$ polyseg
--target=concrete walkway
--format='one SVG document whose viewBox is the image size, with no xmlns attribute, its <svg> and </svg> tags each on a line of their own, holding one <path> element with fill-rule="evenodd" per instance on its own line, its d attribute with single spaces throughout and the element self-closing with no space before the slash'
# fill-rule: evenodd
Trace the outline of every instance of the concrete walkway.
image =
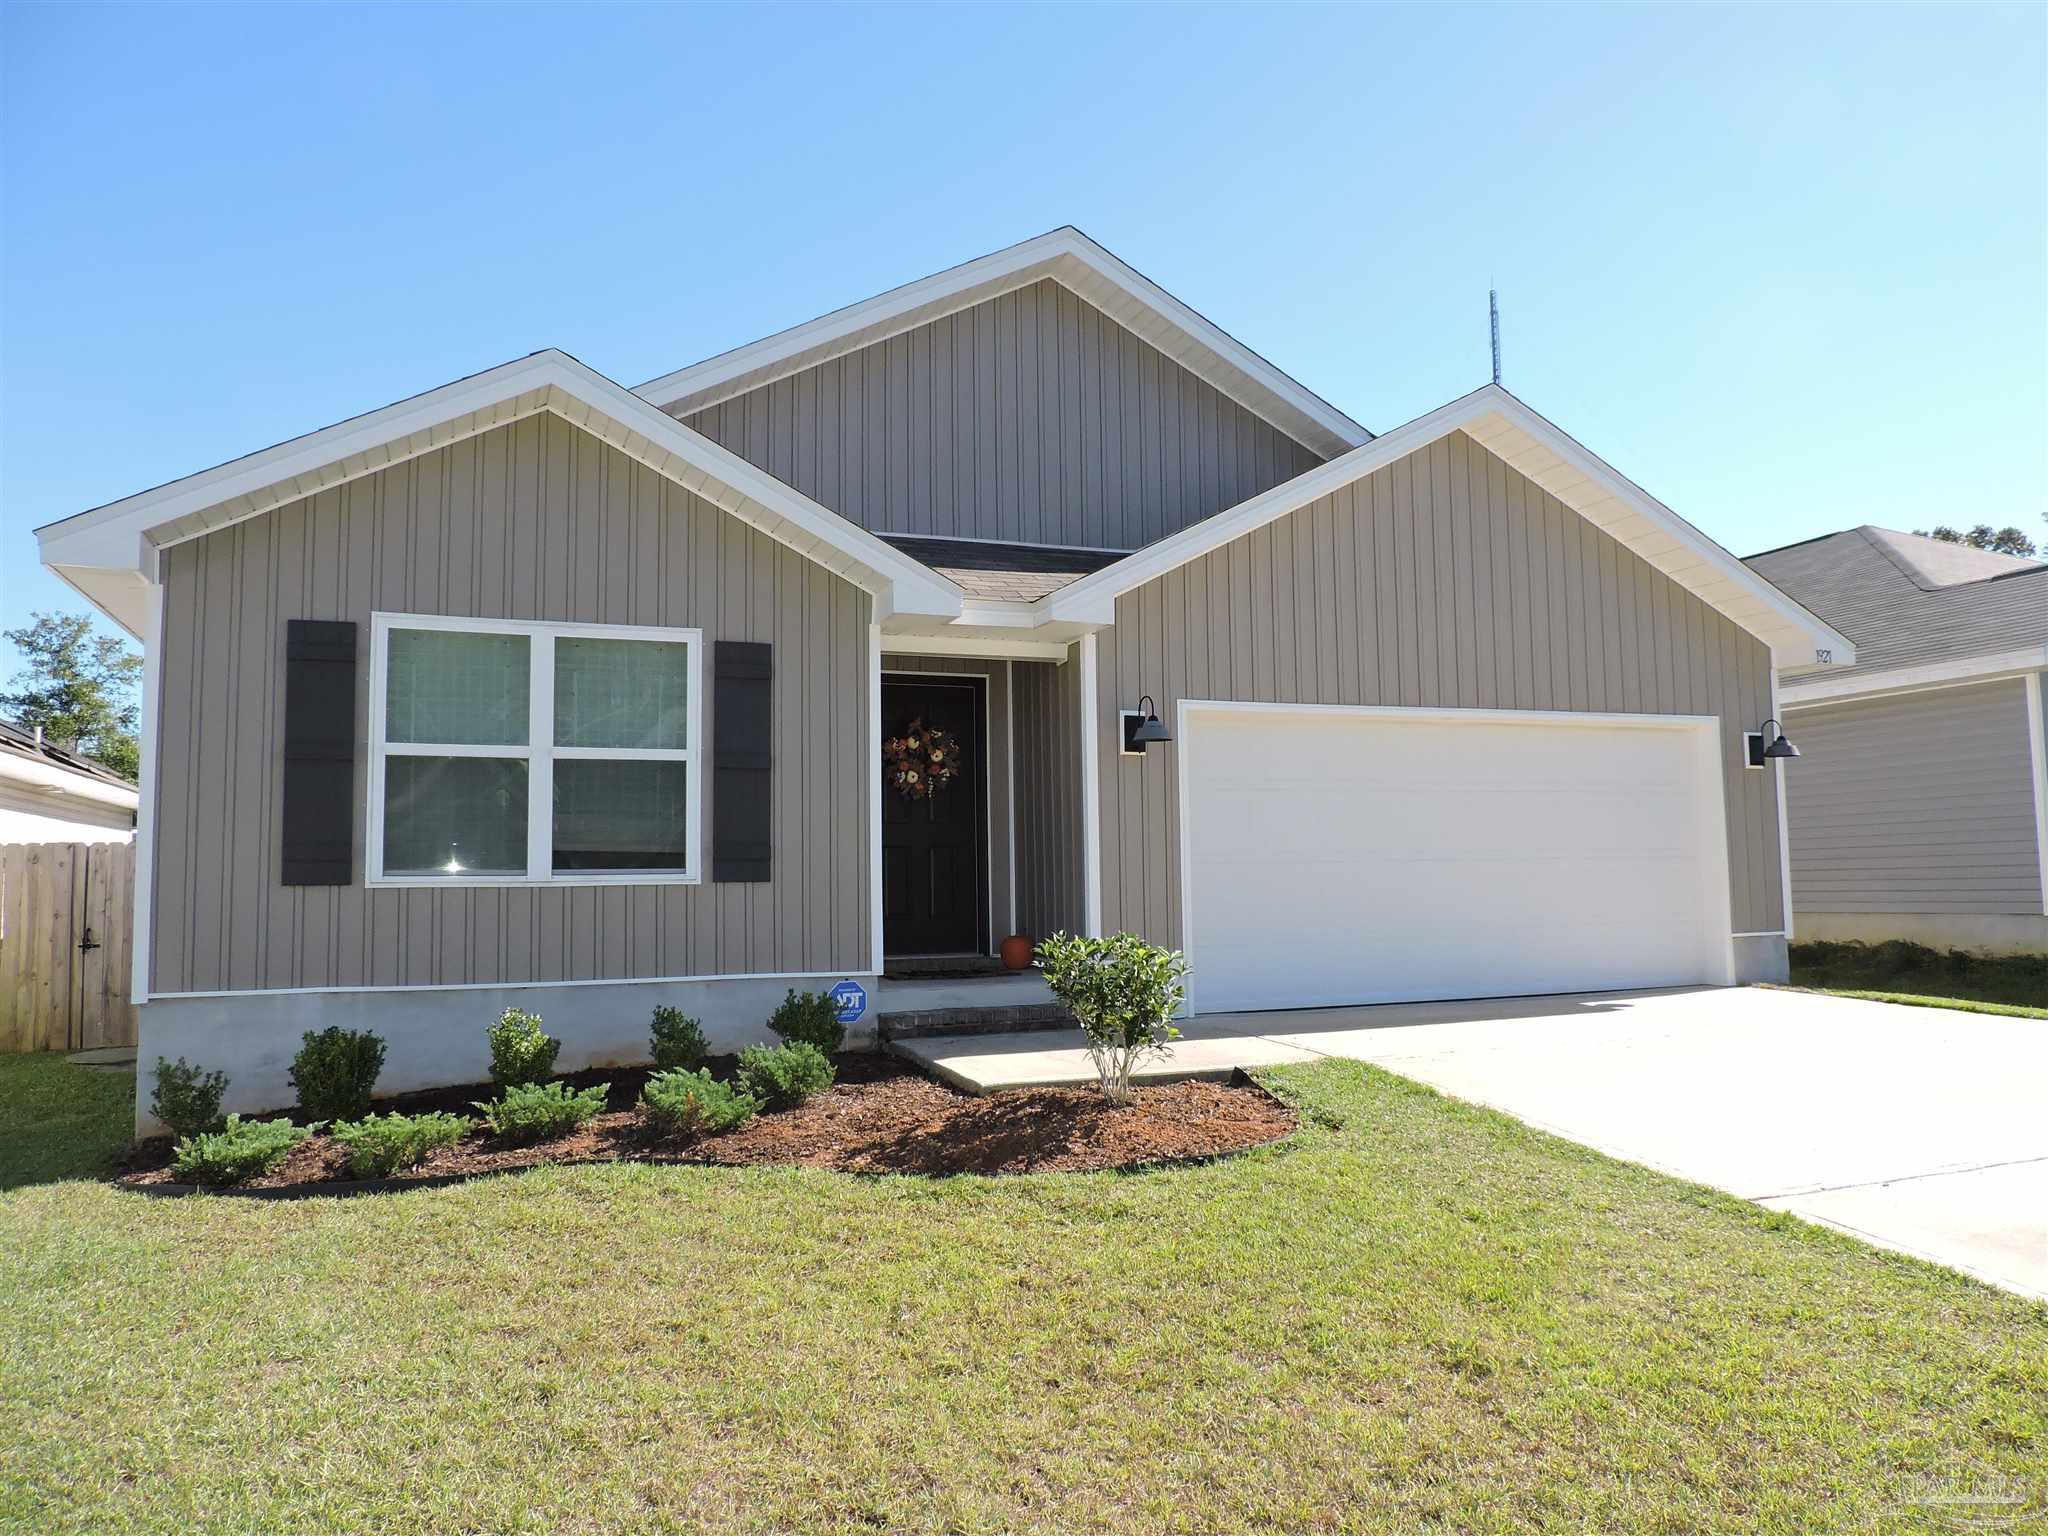
<svg viewBox="0 0 2048 1536">
<path fill-rule="evenodd" d="M 1335 1056 L 1368 1061 L 1589 1146 L 1940 1262 L 2023 1294 L 2048 1297 L 2048 1023 L 1743 987 L 1206 1016 L 1184 1025 L 1187 1038 L 1148 1077 L 1226 1076 L 1234 1069 Z M 969 1091 L 1094 1079 L 1077 1031 L 900 1042 L 898 1049 Z"/>
</svg>

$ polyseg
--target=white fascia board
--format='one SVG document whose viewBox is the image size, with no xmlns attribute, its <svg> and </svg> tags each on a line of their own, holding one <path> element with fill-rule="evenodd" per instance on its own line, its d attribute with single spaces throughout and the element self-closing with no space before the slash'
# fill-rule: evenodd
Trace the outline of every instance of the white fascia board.
<svg viewBox="0 0 2048 1536">
<path fill-rule="evenodd" d="M 82 800 L 130 811 L 134 810 L 139 800 L 136 787 L 116 785 L 51 761 L 32 759 L 7 752 L 0 754 L 0 780 L 21 784 L 51 796 Z"/>
<path fill-rule="evenodd" d="M 1781 687 L 1781 704 L 1790 709 L 1948 687 L 1983 683 L 2048 670 L 2048 644 L 1983 656 L 1886 669 L 1849 677 L 1823 677 Z"/>
<path fill-rule="evenodd" d="M 1572 483 L 1561 489 L 1545 487 L 1576 512 L 1614 501 L 1639 515 L 1643 531 L 1616 527 L 1606 531 L 1768 645 L 1781 665 L 1813 665 L 1810 651 L 1795 661 L 1784 658 L 1788 640 L 1833 652 L 1836 665 L 1852 665 L 1855 653 L 1849 640 L 1771 585 L 1737 558 L 1497 385 L 1488 384 L 1326 463 L 1079 580 L 1038 601 L 1050 619 L 1112 623 L 1115 598 L 1399 460 L 1447 434 L 1495 417 L 1529 440 L 1550 466 L 1567 466 Z M 1736 593 L 1709 591 L 1708 576 Z"/>
<path fill-rule="evenodd" d="M 873 594 L 880 612 L 957 617 L 966 594 L 944 577 L 559 351 L 549 350 L 38 530 L 42 560 L 54 569 L 131 572 L 154 581 L 154 551 L 263 513 L 322 488 L 368 474 L 540 410 L 552 411 Z M 228 503 L 238 503 L 233 512 L 198 526 L 170 526 Z M 73 574 L 65 578 L 127 627 L 134 628 Z"/>
<path fill-rule="evenodd" d="M 687 414 L 1049 276 L 1098 308 L 1109 297 L 1111 317 L 1126 326 L 1135 313 L 1220 359 L 1243 380 L 1208 378 L 1218 390 L 1326 455 L 1341 453 L 1371 440 L 1372 433 L 1076 229 L 1069 225 L 892 290 L 642 384 L 635 393 L 663 408 Z M 1200 376 L 1200 362 L 1175 357 Z"/>
</svg>

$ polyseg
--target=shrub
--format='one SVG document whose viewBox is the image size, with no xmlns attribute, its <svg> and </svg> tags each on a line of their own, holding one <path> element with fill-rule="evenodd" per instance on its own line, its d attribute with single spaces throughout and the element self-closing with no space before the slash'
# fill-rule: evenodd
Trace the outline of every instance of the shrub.
<svg viewBox="0 0 2048 1536">
<path fill-rule="evenodd" d="M 151 1113 L 182 1139 L 217 1130 L 221 1124 L 220 1106 L 229 1080 L 222 1071 L 203 1072 L 180 1058 L 173 1062 L 158 1057 L 151 1103 Z"/>
<path fill-rule="evenodd" d="M 401 1114 L 367 1115 L 352 1123 L 336 1123 L 332 1135 L 349 1149 L 349 1173 L 358 1178 L 386 1177 L 399 1170 L 418 1167 L 432 1151 L 459 1141 L 474 1128 L 475 1121 L 465 1116 L 437 1112 L 411 1116 Z"/>
<path fill-rule="evenodd" d="M 1038 947 L 1039 964 L 1055 997 L 1072 1013 L 1087 1036 L 1103 1095 L 1117 1106 L 1132 1102 L 1131 1075 L 1145 1056 L 1162 1051 L 1180 1033 L 1168 1021 L 1184 1002 L 1187 967 L 1183 954 L 1148 944 L 1129 932 L 1102 938 L 1071 937 L 1059 932 Z"/>
<path fill-rule="evenodd" d="M 642 1090 L 641 1105 L 648 1117 L 665 1132 L 696 1136 L 716 1134 L 737 1128 L 752 1118 L 760 1105 L 751 1094 L 712 1078 L 708 1071 L 673 1070 L 651 1077 Z"/>
<path fill-rule="evenodd" d="M 832 1084 L 836 1073 L 829 1059 L 816 1045 L 802 1041 L 792 1041 L 779 1046 L 758 1045 L 741 1051 L 738 1061 L 739 1081 L 744 1090 L 769 1110 L 791 1109 Z"/>
<path fill-rule="evenodd" d="M 375 1033 L 330 1027 L 318 1032 L 307 1032 L 289 1075 L 297 1093 L 300 1109 L 309 1117 L 326 1120 L 353 1119 L 366 1114 L 385 1056 L 385 1042 Z"/>
<path fill-rule="evenodd" d="M 809 1044 L 828 1056 L 840 1050 L 846 1032 L 838 1017 L 838 1006 L 827 993 L 796 992 L 792 989 L 770 1017 L 767 1027 L 784 1041 Z"/>
<path fill-rule="evenodd" d="M 211 1186 L 224 1186 L 245 1182 L 279 1167 L 294 1147 L 312 1134 L 312 1128 L 298 1127 L 287 1119 L 245 1122 L 231 1114 L 220 1131 L 196 1134 L 181 1140 L 175 1149 L 171 1168 L 181 1182 Z"/>
<path fill-rule="evenodd" d="M 488 1030 L 492 1079 L 500 1088 L 545 1082 L 552 1074 L 561 1041 L 545 1034 L 540 1015 L 508 1008 Z"/>
<path fill-rule="evenodd" d="M 709 1047 L 699 1021 L 675 1008 L 663 1006 L 654 1008 L 650 1035 L 651 1057 L 656 1069 L 665 1072 L 680 1070 L 689 1071 L 701 1068 L 709 1053 Z"/>
<path fill-rule="evenodd" d="M 516 1084 L 508 1086 L 495 1101 L 475 1104 L 491 1131 L 503 1140 L 520 1145 L 561 1137 L 585 1125 L 605 1108 L 608 1089 L 601 1084 L 577 1091 L 558 1081 L 544 1084 Z"/>
</svg>

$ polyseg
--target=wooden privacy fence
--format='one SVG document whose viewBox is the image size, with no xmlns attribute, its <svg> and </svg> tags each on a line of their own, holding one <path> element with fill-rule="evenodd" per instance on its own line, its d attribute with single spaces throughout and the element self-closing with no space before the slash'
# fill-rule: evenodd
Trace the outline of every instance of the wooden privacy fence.
<svg viewBox="0 0 2048 1536">
<path fill-rule="evenodd" d="M 133 843 L 83 844 L 0 844 L 0 1052 L 77 1050 L 136 1044 L 136 1009 L 130 1001 L 134 860 Z"/>
</svg>

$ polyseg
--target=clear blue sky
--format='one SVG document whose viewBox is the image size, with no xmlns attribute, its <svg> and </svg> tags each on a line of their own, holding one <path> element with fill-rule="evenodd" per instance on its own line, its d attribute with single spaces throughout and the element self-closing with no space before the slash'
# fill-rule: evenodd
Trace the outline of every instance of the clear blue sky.
<svg viewBox="0 0 2048 1536">
<path fill-rule="evenodd" d="M 79 600 L 36 566 L 31 528 L 551 344 L 628 385 L 1050 227 L 1071 221 L 1376 431 L 1400 424 L 1485 380 L 1487 287 L 1502 290 L 1506 384 L 1739 554 L 1853 524 L 2018 523 L 2039 539 L 2048 489 L 2048 41 L 2042 7 L 1977 8 L 1000 10 L 8 7 L 4 13 L 4 330 L 0 330 L 0 619 Z"/>
</svg>

